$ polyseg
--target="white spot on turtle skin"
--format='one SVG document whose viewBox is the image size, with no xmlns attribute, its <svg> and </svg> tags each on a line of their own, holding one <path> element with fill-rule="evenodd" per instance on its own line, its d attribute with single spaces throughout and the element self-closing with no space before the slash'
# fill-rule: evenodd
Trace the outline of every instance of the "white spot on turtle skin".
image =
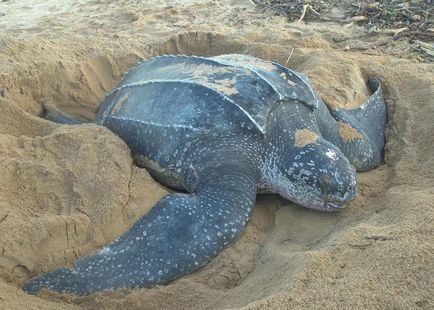
<svg viewBox="0 0 434 310">
<path fill-rule="evenodd" d="M 112 251 L 110 247 L 105 247 L 98 252 L 103 255 L 107 255 L 111 253 Z"/>
<path fill-rule="evenodd" d="M 326 155 L 326 156 L 334 160 L 337 160 L 338 158 L 338 156 L 334 150 L 330 149 L 325 153 Z"/>
</svg>

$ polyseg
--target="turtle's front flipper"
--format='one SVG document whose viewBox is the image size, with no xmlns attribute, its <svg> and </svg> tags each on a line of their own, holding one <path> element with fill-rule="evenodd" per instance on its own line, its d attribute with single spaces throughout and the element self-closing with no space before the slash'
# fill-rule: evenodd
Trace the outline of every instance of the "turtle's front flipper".
<svg viewBox="0 0 434 310">
<path fill-rule="evenodd" d="M 251 174 L 234 167 L 223 170 L 210 169 L 196 180 L 194 194 L 170 194 L 166 196 L 125 234 L 101 250 L 81 259 L 77 260 L 73 269 L 62 268 L 39 276 L 26 283 L 22 289 L 30 293 L 35 293 L 44 288 L 59 292 L 64 292 L 83 295 L 110 288 L 133 287 L 147 287 L 167 282 L 197 269 L 206 263 L 241 233 L 250 217 L 256 194 L 256 178 Z M 192 178 L 196 178 L 198 171 L 194 171 Z"/>
<path fill-rule="evenodd" d="M 42 117 L 56 123 L 63 124 L 68 124 L 70 125 L 81 124 L 85 122 L 65 115 L 54 109 L 44 104 L 43 107 L 44 111 Z"/>
<path fill-rule="evenodd" d="M 383 151 L 385 143 L 385 131 L 387 120 L 387 114 L 386 107 L 380 82 L 377 79 L 373 78 L 367 82 L 372 94 L 360 107 L 353 109 L 339 109 L 330 110 L 330 112 L 337 122 L 337 126 L 328 125 L 325 133 L 326 139 L 336 144 L 344 153 L 350 161 L 359 171 L 363 171 L 371 169 L 378 165 L 381 161 Z"/>
</svg>

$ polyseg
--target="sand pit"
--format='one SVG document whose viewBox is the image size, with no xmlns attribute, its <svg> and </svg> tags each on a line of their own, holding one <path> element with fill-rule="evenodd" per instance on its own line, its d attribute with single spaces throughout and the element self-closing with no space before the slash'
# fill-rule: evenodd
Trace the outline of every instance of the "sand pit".
<svg viewBox="0 0 434 310">
<path fill-rule="evenodd" d="M 352 51 L 334 43 L 333 37 L 350 39 L 363 31 L 355 26 L 346 28 L 331 24 L 288 24 L 285 19 L 259 10 L 248 1 L 155 2 L 105 1 L 72 2 L 66 6 L 47 1 L 41 6 L 30 0 L 1 2 L 0 4 L 0 75 L 0 309 L 37 309 L 118 309 L 267 308 L 415 308 L 428 309 L 433 307 L 434 234 L 434 145 L 431 137 L 434 130 L 434 65 L 417 61 L 416 55 L 406 52 L 400 56 L 378 49 L 363 53 Z M 375 170 L 358 174 L 359 195 L 350 207 L 337 214 L 326 214 L 302 208 L 273 195 L 259 196 L 253 217 L 242 237 L 201 270 L 163 286 L 151 289 L 108 291 L 85 297 L 61 296 L 48 292 L 35 296 L 25 294 L 19 287 L 31 276 L 64 265 L 70 266 L 75 259 L 97 249 L 123 232 L 152 206 L 167 191 L 132 163 L 128 147 L 110 131 L 95 125 L 65 126 L 56 125 L 40 118 L 43 103 L 83 119 L 93 119 L 98 102 L 137 60 L 167 53 L 195 54 L 208 56 L 226 53 L 244 53 L 285 64 L 308 75 L 325 101 L 332 106 L 358 106 L 368 94 L 364 81 L 370 76 L 377 76 L 384 84 L 389 116 L 385 162 Z M 32 16 L 25 23 L 22 16 Z"/>
</svg>

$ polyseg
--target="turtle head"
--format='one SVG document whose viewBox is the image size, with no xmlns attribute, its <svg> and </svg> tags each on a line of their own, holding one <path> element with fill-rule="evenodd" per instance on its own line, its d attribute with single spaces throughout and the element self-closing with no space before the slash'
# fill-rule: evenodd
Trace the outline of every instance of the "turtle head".
<svg viewBox="0 0 434 310">
<path fill-rule="evenodd" d="M 346 206 L 346 204 L 355 198 L 356 194 L 356 171 L 342 152 L 334 145 L 318 136 L 315 140 L 305 144 L 300 144 L 293 147 L 287 152 L 277 157 L 275 168 L 274 178 L 271 182 L 275 190 L 283 197 L 305 207 L 325 211 L 336 211 Z"/>
</svg>

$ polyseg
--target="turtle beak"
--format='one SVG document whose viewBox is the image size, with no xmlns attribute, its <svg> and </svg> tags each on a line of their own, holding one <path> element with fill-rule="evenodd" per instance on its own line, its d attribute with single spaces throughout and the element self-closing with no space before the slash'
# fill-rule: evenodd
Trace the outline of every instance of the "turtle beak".
<svg viewBox="0 0 434 310">
<path fill-rule="evenodd" d="M 319 180 L 319 184 L 321 191 L 321 199 L 322 203 L 320 208 L 325 211 L 336 211 L 346 207 L 346 205 L 356 197 L 356 182 L 355 178 L 349 182 L 348 182 L 347 186 L 337 191 L 335 186 L 333 186 L 334 183 L 331 177 L 327 174 L 323 174 Z M 355 170 L 353 166 L 351 166 L 353 174 L 355 175 Z"/>
<path fill-rule="evenodd" d="M 330 196 L 325 187 L 322 190 L 321 196 L 322 200 L 322 210 L 331 212 L 338 211 L 341 209 L 345 208 L 348 204 L 350 202 L 355 199 L 357 193 L 354 186 L 354 189 L 352 188 L 341 197 L 331 195 Z"/>
<path fill-rule="evenodd" d="M 328 203 L 328 199 L 327 195 L 328 195 L 327 191 L 324 189 L 322 189 L 322 195 L 321 193 L 322 199 L 322 208 L 325 210 L 329 209 L 327 207 Z"/>
</svg>

